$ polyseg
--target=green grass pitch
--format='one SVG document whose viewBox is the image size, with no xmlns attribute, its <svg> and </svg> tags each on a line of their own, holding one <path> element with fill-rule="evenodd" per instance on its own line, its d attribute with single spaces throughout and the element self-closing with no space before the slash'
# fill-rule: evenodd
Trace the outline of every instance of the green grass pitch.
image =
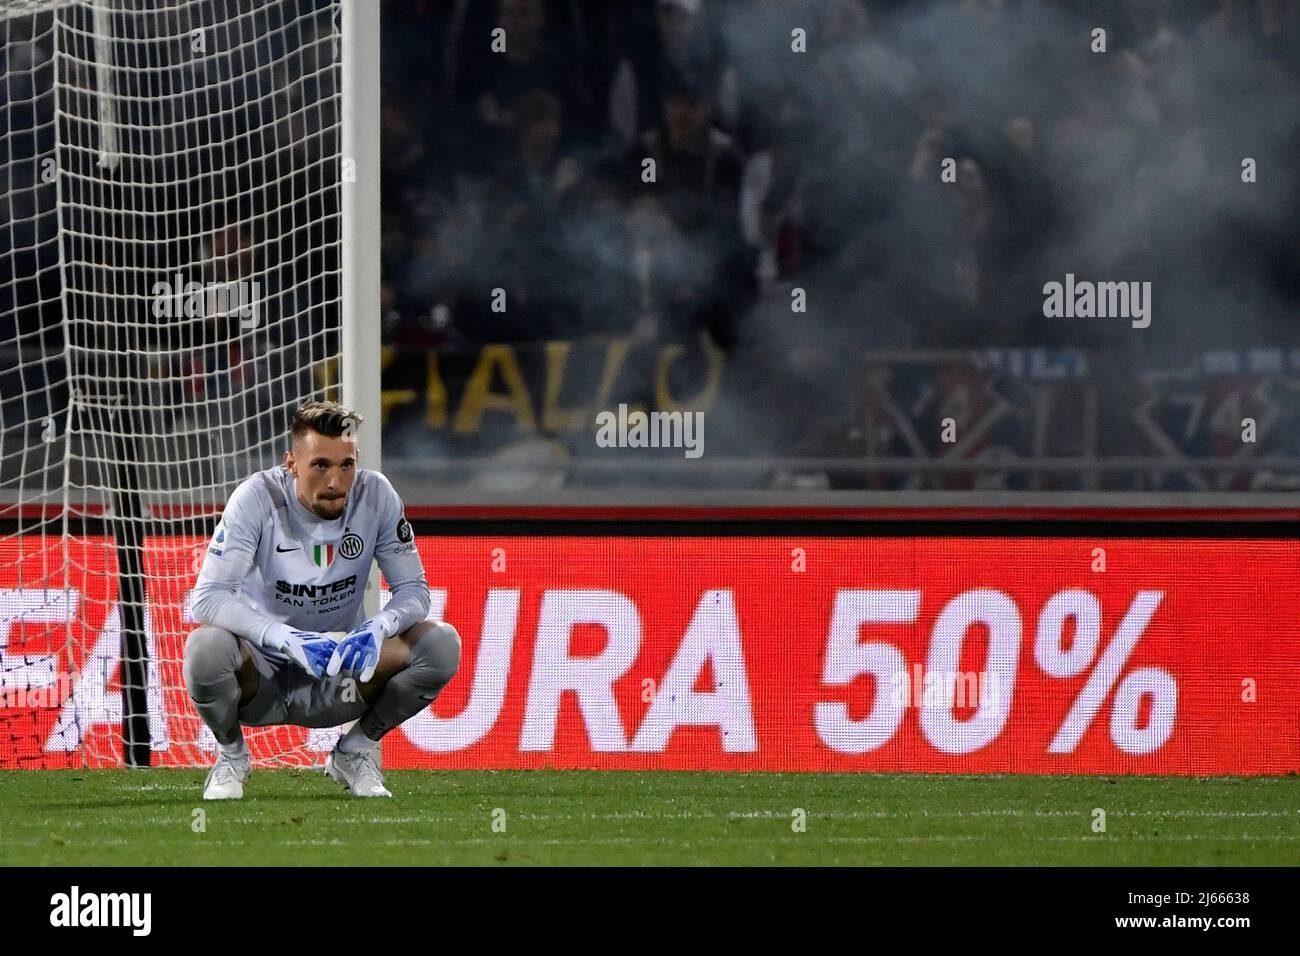
<svg viewBox="0 0 1300 956">
<path fill-rule="evenodd" d="M 0 772 L 0 860 L 9 865 L 404 865 L 669 864 L 964 865 L 1294 865 L 1300 862 L 1300 777 L 1183 779 L 1179 778 L 550 771 L 387 771 L 392 800 L 353 800 L 318 771 L 256 770 L 241 802 L 205 803 L 198 796 L 203 770 Z M 1105 810 L 1105 832 L 1094 832 L 1094 808 Z M 205 830 L 195 833 L 196 809 L 206 812 Z"/>
</svg>

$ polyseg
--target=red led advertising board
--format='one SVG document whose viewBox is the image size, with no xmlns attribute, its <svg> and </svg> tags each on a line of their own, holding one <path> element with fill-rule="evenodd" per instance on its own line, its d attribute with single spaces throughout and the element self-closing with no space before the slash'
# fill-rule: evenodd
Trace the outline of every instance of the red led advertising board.
<svg viewBox="0 0 1300 956">
<path fill-rule="evenodd" d="M 1281 540 L 898 537 L 423 537 L 416 539 L 427 570 L 434 617 L 454 624 L 463 639 L 461 671 L 433 705 L 385 738 L 384 765 L 391 768 L 559 768 L 1022 773 L 1274 774 L 1300 770 L 1300 542 Z M 114 765 L 122 712 L 115 665 L 121 641 L 112 548 L 103 537 L 70 542 L 66 579 L 62 551 L 0 550 L 0 766 Z M 146 550 L 150 637 L 150 724 L 157 764 L 204 762 L 199 722 L 183 689 L 180 663 L 200 539 L 149 539 Z M 304 730 L 284 732 L 253 747 L 326 747 Z"/>
</svg>

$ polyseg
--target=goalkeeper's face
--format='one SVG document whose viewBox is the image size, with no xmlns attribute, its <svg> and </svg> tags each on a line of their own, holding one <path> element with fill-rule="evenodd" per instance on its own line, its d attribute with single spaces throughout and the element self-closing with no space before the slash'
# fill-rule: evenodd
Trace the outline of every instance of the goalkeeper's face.
<svg viewBox="0 0 1300 956">
<path fill-rule="evenodd" d="M 343 513 L 348 495 L 355 479 L 358 455 L 356 438 L 329 437 L 310 430 L 293 440 L 292 450 L 285 455 L 285 466 L 295 478 L 297 494 L 301 503 L 319 517 L 328 520 L 336 519 Z"/>
</svg>

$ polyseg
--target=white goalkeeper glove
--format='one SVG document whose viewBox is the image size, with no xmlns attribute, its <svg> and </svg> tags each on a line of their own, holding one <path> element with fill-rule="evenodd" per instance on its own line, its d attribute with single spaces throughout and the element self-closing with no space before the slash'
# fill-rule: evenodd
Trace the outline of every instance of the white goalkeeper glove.
<svg viewBox="0 0 1300 956">
<path fill-rule="evenodd" d="M 263 647 L 283 653 L 318 680 L 325 676 L 326 670 L 336 647 L 336 641 L 318 632 L 297 630 L 277 621 L 268 628 L 261 641 Z"/>
<path fill-rule="evenodd" d="M 377 666 L 383 642 L 397 633 L 399 624 L 396 613 L 382 611 L 355 628 L 334 648 L 325 673 L 332 677 L 341 672 L 358 678 L 362 683 L 368 682 L 373 676 Z"/>
</svg>

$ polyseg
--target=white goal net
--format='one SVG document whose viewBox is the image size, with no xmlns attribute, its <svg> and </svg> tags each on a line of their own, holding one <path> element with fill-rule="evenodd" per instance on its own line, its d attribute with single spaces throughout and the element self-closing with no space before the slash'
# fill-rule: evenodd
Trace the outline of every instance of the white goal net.
<svg viewBox="0 0 1300 956">
<path fill-rule="evenodd" d="M 0 767 L 205 763 L 211 742 L 185 694 L 181 665 L 184 636 L 194 627 L 187 600 L 215 513 L 238 480 L 281 459 L 288 416 L 305 399 L 336 396 L 341 305 L 340 88 L 340 5 L 330 0 L 98 0 L 88 3 L 0 0 L 0 708 Z M 308 764 L 329 744 L 301 730 L 278 728 L 248 733 L 256 759 Z"/>
</svg>

